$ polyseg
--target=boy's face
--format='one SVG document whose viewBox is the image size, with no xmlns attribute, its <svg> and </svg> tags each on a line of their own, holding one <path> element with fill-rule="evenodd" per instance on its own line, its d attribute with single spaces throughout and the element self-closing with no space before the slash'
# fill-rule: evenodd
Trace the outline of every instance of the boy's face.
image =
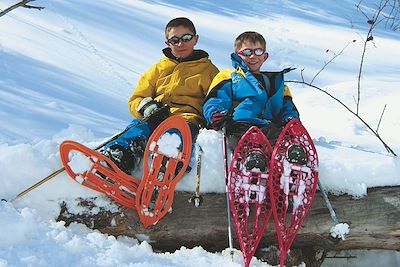
<svg viewBox="0 0 400 267">
<path fill-rule="evenodd" d="M 249 68 L 252 73 L 259 73 L 261 67 L 268 57 L 268 53 L 264 53 L 266 52 L 260 42 L 253 43 L 245 41 L 242 45 L 241 48 L 236 51 L 239 55 L 244 61 L 245 63 Z M 251 51 L 251 55 L 249 56 L 242 55 L 240 52 L 246 49 L 250 49 Z M 258 57 L 255 53 L 256 48 L 257 49 L 261 49 L 265 52 L 260 55 Z"/>
<path fill-rule="evenodd" d="M 166 43 L 171 49 L 173 55 L 178 58 L 182 58 L 183 59 L 188 57 L 193 53 L 194 47 L 197 43 L 198 39 L 198 35 L 194 35 L 189 29 L 183 26 L 180 26 L 176 27 L 171 27 L 168 33 L 167 34 L 167 38 Z M 170 43 L 175 40 L 173 39 L 178 40 L 178 42 L 174 44 Z M 192 39 L 188 41 L 191 38 L 187 35 L 192 35 Z M 175 38 L 177 37 L 178 39 Z"/>
</svg>

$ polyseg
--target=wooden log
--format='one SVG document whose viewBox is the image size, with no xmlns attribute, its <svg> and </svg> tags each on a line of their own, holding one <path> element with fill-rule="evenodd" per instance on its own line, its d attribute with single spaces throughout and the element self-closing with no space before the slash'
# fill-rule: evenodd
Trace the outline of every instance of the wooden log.
<svg viewBox="0 0 400 267">
<path fill-rule="evenodd" d="M 135 211 L 122 208 L 120 212 L 102 211 L 95 216 L 86 214 L 71 214 L 65 204 L 61 210 L 58 220 L 65 221 L 67 225 L 73 222 L 83 223 L 92 228 L 97 229 L 101 232 L 117 236 L 122 235 L 148 241 L 156 251 L 174 251 L 182 246 L 189 248 L 200 246 L 209 251 L 220 251 L 228 247 L 226 199 L 226 194 L 211 193 L 202 195 L 204 200 L 200 207 L 196 207 L 187 200 L 194 194 L 187 192 L 176 192 L 173 207 L 172 213 L 168 214 L 157 224 L 147 229 L 143 228 Z M 325 251 L 359 249 L 377 249 L 400 250 L 400 186 L 369 189 L 367 198 L 355 199 L 347 195 L 339 196 L 329 196 L 331 202 L 340 221 L 350 224 L 350 233 L 346 240 L 339 241 L 329 236 L 330 228 L 334 225 L 321 194 L 318 192 L 308 215 L 294 242 L 292 248 L 301 247 L 317 247 Z M 278 244 L 272 219 L 260 243 L 259 248 Z M 232 229 L 235 248 L 239 247 L 234 229 Z M 86 200 L 84 205 L 93 205 Z"/>
</svg>

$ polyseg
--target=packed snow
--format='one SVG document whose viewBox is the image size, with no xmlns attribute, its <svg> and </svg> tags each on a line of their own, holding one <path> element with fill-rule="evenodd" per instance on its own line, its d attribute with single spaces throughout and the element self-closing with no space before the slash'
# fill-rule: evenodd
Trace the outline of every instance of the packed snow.
<svg viewBox="0 0 400 267">
<path fill-rule="evenodd" d="M 158 151 L 163 154 L 169 157 L 176 158 L 178 158 L 179 154 L 179 148 L 181 144 L 181 139 L 179 135 L 175 133 L 171 133 L 173 134 L 167 132 L 167 133 L 163 134 L 157 142 L 152 143 L 149 147 L 151 151 L 153 151 L 157 144 L 158 148 Z"/>
<path fill-rule="evenodd" d="M 1 178 L 0 197 L 9 201 L 0 201 L 0 267 L 19 266 L 242 266 L 243 262 L 240 251 L 235 250 L 233 262 L 227 249 L 219 253 L 210 253 L 200 247 L 180 249 L 173 253 L 155 253 L 149 243 L 122 236 L 117 238 L 91 230 L 80 224 L 65 225 L 56 221 L 63 200 L 77 213 L 81 209 L 77 204 L 77 197 L 95 197 L 96 205 L 111 210 L 118 210 L 118 206 L 107 198 L 80 185 L 64 172 L 19 199 L 13 200 L 19 193 L 62 167 L 59 154 L 59 144 L 65 140 L 74 140 L 93 148 L 124 129 L 132 119 L 127 106 L 127 101 L 141 74 L 161 58 L 164 45 L 164 26 L 173 17 L 184 16 L 193 20 L 200 36 L 197 48 L 206 50 L 219 69 L 231 68 L 229 58 L 235 37 L 245 30 L 258 31 L 266 37 L 270 56 L 262 69 L 274 71 L 289 67 L 298 68 L 286 75 L 286 80 L 299 81 L 303 78 L 326 90 L 352 109 L 356 109 L 357 81 L 363 42 L 369 27 L 363 14 L 355 9 L 355 1 L 300 1 L 244 0 L 228 1 L 154 0 L 138 1 L 38 0 L 29 4 L 46 7 L 42 10 L 18 8 L 0 18 L 0 162 Z M 371 133 L 364 124 L 336 101 L 321 91 L 296 83 L 288 82 L 303 123 L 314 140 L 319 156 L 319 175 L 321 183 L 328 192 L 338 195 L 347 194 L 355 198 L 367 197 L 369 188 L 400 185 L 400 160 L 387 151 L 380 140 Z M 400 155 L 400 109 L 398 103 L 400 96 L 400 39 L 398 33 L 380 26 L 374 31 L 374 41 L 368 44 L 361 83 L 360 115 L 374 130 L 379 126 L 379 135 L 396 154 Z M 201 192 L 225 192 L 225 182 L 221 132 L 203 129 L 196 142 L 203 149 Z M 365 266 L 369 265 L 400 266 L 399 252 L 381 252 L 371 257 L 360 251 L 356 259 L 329 260 L 326 266 Z M 195 191 L 197 146 L 191 161 L 192 170 L 178 183 L 177 190 Z M 346 225 L 336 225 L 332 226 L 331 234 L 341 237 L 352 232 Z M 78 159 L 71 165 L 80 170 L 89 168 L 83 159 Z M 1 11 L 18 1 L 2 0 L 0 4 Z M 269 266 L 265 263 L 253 258 L 251 266 Z M 372 7 L 375 1 L 364 1 Z M 325 66 L 334 56 L 334 60 Z"/>
</svg>

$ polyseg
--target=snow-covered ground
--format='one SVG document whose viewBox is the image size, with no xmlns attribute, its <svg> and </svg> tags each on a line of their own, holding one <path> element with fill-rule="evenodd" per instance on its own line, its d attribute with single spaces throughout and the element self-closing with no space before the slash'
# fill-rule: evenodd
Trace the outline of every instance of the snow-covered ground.
<svg viewBox="0 0 400 267">
<path fill-rule="evenodd" d="M 221 69 L 230 68 L 229 56 L 236 36 L 246 30 L 256 30 L 267 38 L 270 57 L 264 66 L 264 70 L 278 70 L 288 67 L 298 67 L 287 75 L 286 80 L 301 80 L 302 74 L 307 82 L 336 54 L 349 43 L 348 47 L 315 78 L 314 84 L 328 91 L 354 110 L 357 91 L 357 76 L 361 57 L 363 41 L 369 26 L 361 13 L 355 9 L 355 1 L 298 1 L 242 0 L 200 1 L 178 0 L 118 1 L 39 0 L 30 4 L 46 7 L 41 11 L 19 8 L 0 18 L 0 182 L 0 197 L 9 200 L 25 189 L 61 167 L 58 148 L 63 140 L 75 140 L 93 147 L 123 129 L 132 120 L 127 107 L 127 101 L 141 74 L 161 58 L 161 50 L 164 46 L 164 26 L 171 18 L 185 16 L 193 20 L 201 37 L 196 47 L 208 51 L 213 62 Z M 0 266 L 241 266 L 242 260 L 238 252 L 233 263 L 226 252 L 210 253 L 199 247 L 191 249 L 182 248 L 174 253 L 155 254 L 149 244 L 125 237 L 113 238 L 88 229 L 81 225 L 73 225 L 67 228 L 55 219 L 59 212 L 59 202 L 66 201 L 74 205 L 76 198 L 98 196 L 97 203 L 115 210 L 117 206 L 104 197 L 81 186 L 63 173 L 22 198 L 12 202 L 0 202 Z M 320 179 L 326 190 L 336 194 L 346 194 L 364 198 L 371 187 L 400 185 L 400 160 L 387 152 L 380 141 L 370 133 L 362 123 L 331 98 L 317 90 L 294 83 L 289 83 L 303 123 L 315 141 L 320 161 Z M 361 85 L 360 115 L 373 128 L 377 128 L 382 110 L 386 107 L 379 129 L 380 136 L 396 153 L 400 155 L 400 109 L 397 102 L 400 98 L 400 39 L 398 34 L 379 26 L 367 48 Z M 198 136 L 205 153 L 201 186 L 202 192 L 225 192 L 221 135 L 216 131 L 205 130 Z M 327 261 L 326 266 L 365 266 L 366 261 L 387 266 L 400 266 L 400 253 L 381 254 L 372 257 L 362 254 L 356 259 Z M 194 191 L 195 186 L 195 168 L 178 184 L 178 190 Z M 0 2 L 0 10 L 18 1 L 4 0 Z M 268 266 L 254 259 L 251 266 Z M 374 1 L 365 1 L 372 6 Z"/>
</svg>

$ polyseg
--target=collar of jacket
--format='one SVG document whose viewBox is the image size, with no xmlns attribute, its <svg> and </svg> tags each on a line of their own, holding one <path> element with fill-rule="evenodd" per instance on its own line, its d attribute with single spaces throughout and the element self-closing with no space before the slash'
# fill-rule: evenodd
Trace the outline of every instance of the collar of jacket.
<svg viewBox="0 0 400 267">
<path fill-rule="evenodd" d="M 192 55 L 187 58 L 181 59 L 183 58 L 178 58 L 173 55 L 171 50 L 168 46 L 166 49 L 165 47 L 162 51 L 166 57 L 171 58 L 169 59 L 175 60 L 179 62 L 193 61 L 196 60 L 203 58 L 207 58 L 209 55 L 208 53 L 203 50 L 199 50 L 195 49 L 192 54 Z"/>
<path fill-rule="evenodd" d="M 248 66 L 245 63 L 241 57 L 236 53 L 231 53 L 231 61 L 232 65 L 235 70 L 240 70 L 244 73 L 248 72 L 249 70 Z"/>
</svg>

